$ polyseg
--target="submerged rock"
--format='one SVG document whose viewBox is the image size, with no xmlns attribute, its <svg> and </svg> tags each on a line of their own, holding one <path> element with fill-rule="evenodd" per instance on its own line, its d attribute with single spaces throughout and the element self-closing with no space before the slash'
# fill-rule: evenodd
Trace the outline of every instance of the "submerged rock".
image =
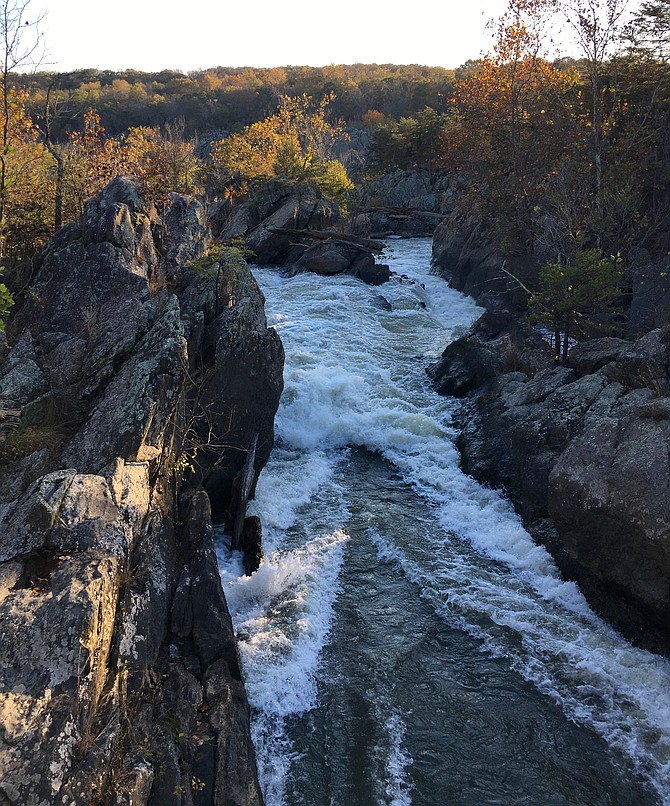
<svg viewBox="0 0 670 806">
<path fill-rule="evenodd" d="M 282 388 L 283 351 L 276 331 L 267 329 L 260 290 L 244 264 L 222 273 L 193 270 L 188 262 L 205 254 L 210 239 L 202 208 L 194 199 L 173 195 L 162 223 L 133 178 L 119 177 L 87 204 L 81 225 L 67 225 L 49 244 L 40 258 L 31 292 L 9 327 L 11 350 L 0 371 L 0 391 L 14 424 L 0 429 L 0 516 L 4 537 L 0 551 L 0 620 L 4 634 L 0 650 L 0 799 L 24 804 L 114 802 L 153 805 L 192 803 L 193 781 L 198 782 L 198 804 L 260 804 L 248 710 L 232 627 L 217 568 L 208 489 L 219 512 L 230 506 L 232 480 L 245 462 L 248 433 L 260 434 L 253 483 L 272 449 L 273 418 Z"/>
<path fill-rule="evenodd" d="M 242 549 L 244 553 L 244 562 L 245 572 L 247 576 L 251 576 L 259 567 L 263 559 L 264 554 L 262 546 L 262 527 L 260 519 L 256 516 L 250 516 L 245 519 L 244 524 L 242 538 Z"/>
</svg>

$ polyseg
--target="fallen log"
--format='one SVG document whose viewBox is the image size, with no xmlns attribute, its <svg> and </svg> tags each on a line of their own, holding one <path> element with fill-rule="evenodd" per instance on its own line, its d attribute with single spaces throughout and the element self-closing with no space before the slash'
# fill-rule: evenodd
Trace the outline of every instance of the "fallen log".
<svg viewBox="0 0 670 806">
<path fill-rule="evenodd" d="M 241 472 L 241 476 L 239 482 L 238 492 L 231 543 L 231 549 L 235 550 L 240 548 L 241 544 L 241 539 L 244 522 L 246 515 L 247 504 L 253 481 L 254 475 L 255 458 L 258 440 L 258 433 L 256 433 L 253 438 L 249 447 L 245 464 Z"/>
<path fill-rule="evenodd" d="M 360 251 L 375 254 L 380 253 L 384 251 L 385 245 L 379 241 L 354 235 L 340 236 L 333 232 L 308 229 L 282 228 L 272 228 L 271 232 L 288 234 L 294 237 L 334 243 Z"/>
<path fill-rule="evenodd" d="M 386 215 L 390 218 L 395 219 L 430 218 L 438 220 L 443 220 L 447 218 L 447 214 L 428 211 L 424 211 L 413 208 L 398 208 L 388 207 L 372 206 L 361 209 L 361 213 L 380 213 Z"/>
</svg>

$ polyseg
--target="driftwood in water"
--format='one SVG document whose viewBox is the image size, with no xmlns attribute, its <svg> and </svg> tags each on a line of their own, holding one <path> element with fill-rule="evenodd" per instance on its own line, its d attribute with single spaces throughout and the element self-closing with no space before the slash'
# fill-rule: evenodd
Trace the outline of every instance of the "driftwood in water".
<svg viewBox="0 0 670 806">
<path fill-rule="evenodd" d="M 410 220 L 414 218 L 429 218 L 437 220 L 443 220 L 447 218 L 447 214 L 420 210 L 414 208 L 402 207 L 369 206 L 360 211 L 364 214 L 367 213 L 377 213 L 385 215 L 394 220 Z"/>
<path fill-rule="evenodd" d="M 258 432 L 253 437 L 249 447 L 245 464 L 241 472 L 239 484 L 237 491 L 234 523 L 232 532 L 231 549 L 236 550 L 241 547 L 241 538 L 246 512 L 249 494 L 253 483 L 255 458 L 258 439 Z"/>
<path fill-rule="evenodd" d="M 316 241 L 328 242 L 346 247 L 359 252 L 374 254 L 378 254 L 384 251 L 384 244 L 379 241 L 354 235 L 340 236 L 335 233 L 327 231 L 309 229 L 305 230 L 290 228 L 273 228 L 273 232 L 289 234 L 298 239 L 304 239 Z"/>
</svg>

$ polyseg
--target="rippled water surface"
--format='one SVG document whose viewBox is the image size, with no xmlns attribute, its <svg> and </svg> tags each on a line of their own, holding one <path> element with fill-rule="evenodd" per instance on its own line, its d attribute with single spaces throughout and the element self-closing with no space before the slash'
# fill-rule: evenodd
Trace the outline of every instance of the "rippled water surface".
<svg viewBox="0 0 670 806">
<path fill-rule="evenodd" d="M 286 349 L 285 392 L 276 422 L 277 446 L 260 482 L 254 509 L 263 519 L 266 560 L 252 578 L 241 576 L 241 559 L 220 546 L 222 577 L 238 634 L 250 701 L 261 780 L 268 806 L 408 804 L 670 804 L 670 664 L 630 646 L 592 614 L 575 585 L 562 581 L 550 557 L 532 542 L 506 500 L 460 473 L 450 420 L 458 403 L 432 393 L 423 368 L 479 314 L 475 304 L 429 274 L 430 241 L 392 241 L 391 266 L 400 276 L 378 289 L 347 277 L 321 278 L 307 273 L 290 279 L 270 268 L 255 271 L 266 296 L 269 322 L 278 329 Z"/>
</svg>

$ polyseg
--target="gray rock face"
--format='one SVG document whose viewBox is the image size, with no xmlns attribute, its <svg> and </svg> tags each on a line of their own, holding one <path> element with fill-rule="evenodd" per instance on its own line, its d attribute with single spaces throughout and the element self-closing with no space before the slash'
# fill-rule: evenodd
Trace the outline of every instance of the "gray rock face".
<svg viewBox="0 0 670 806">
<path fill-rule="evenodd" d="M 633 248 L 626 256 L 626 281 L 631 289 L 629 321 L 629 336 L 636 338 L 653 329 L 665 326 L 670 320 L 670 258 L 667 254 L 651 256 L 645 249 Z"/>
<path fill-rule="evenodd" d="M 285 262 L 291 250 L 292 237 L 289 233 L 276 231 L 284 229 L 325 229 L 334 225 L 341 219 L 337 206 L 324 200 L 311 186 L 297 186 L 276 180 L 266 183 L 255 191 L 248 200 L 231 210 L 229 217 L 221 227 L 219 234 L 221 240 L 228 241 L 236 237 L 243 237 L 246 246 L 254 252 L 255 258 L 260 263 L 279 265 Z"/>
<path fill-rule="evenodd" d="M 361 232 L 371 233 L 373 237 L 387 237 L 393 235 L 404 237 L 430 236 L 451 211 L 454 192 L 454 181 L 443 174 L 421 170 L 398 170 L 359 184 L 357 192 L 357 203 L 362 209 L 357 218 L 356 225 Z"/>
<path fill-rule="evenodd" d="M 0 370 L 4 418 L 0 422 L 0 633 L 0 801 L 31 806 L 99 801 L 137 804 L 192 804 L 192 778 L 204 782 L 198 804 L 261 804 L 249 729 L 249 716 L 233 631 L 217 568 L 207 486 L 225 512 L 235 477 L 244 465 L 248 437 L 259 435 L 253 482 L 269 457 L 273 436 L 273 420 L 282 387 L 283 352 L 276 331 L 266 329 L 262 294 L 244 263 L 216 275 L 192 270 L 187 262 L 206 253 L 210 237 L 197 201 L 174 195 L 162 224 L 133 179 L 121 176 L 87 204 L 81 225 L 68 225 L 44 250 L 29 298 L 10 325 L 10 351 Z M 185 479 L 183 456 L 197 456 L 197 471 Z"/>
<path fill-rule="evenodd" d="M 454 180 L 443 174 L 429 172 L 425 170 L 397 170 L 364 183 L 365 196 L 368 202 L 390 207 L 407 208 L 425 212 L 448 213 L 451 209 L 454 192 Z"/>
<path fill-rule="evenodd" d="M 596 576 L 627 592 L 662 613 L 668 613 L 670 601 L 670 513 L 667 499 L 670 465 L 667 448 L 670 438 L 670 401 L 654 399 L 648 394 L 628 393 L 619 398 L 609 412 L 593 412 L 587 415 L 583 430 L 567 447 L 558 459 L 548 478 L 548 510 L 561 536 L 564 548 L 571 558 L 590 569 Z"/>
<path fill-rule="evenodd" d="M 448 281 L 451 286 L 475 298 L 481 306 L 491 310 L 521 310 L 525 308 L 528 296 L 518 281 L 530 288 L 534 288 L 541 261 L 535 256 L 504 256 L 501 252 L 487 222 L 472 219 L 455 210 L 435 230 L 433 241 L 433 263 L 436 271 Z"/>
<path fill-rule="evenodd" d="M 636 343 L 604 338 L 575 347 L 568 367 L 547 368 L 538 372 L 520 363 L 520 371 L 506 372 L 502 360 L 491 358 L 492 343 L 480 320 L 469 334 L 448 347 L 435 377 L 438 390 L 451 394 L 468 394 L 459 416 L 462 429 L 458 442 L 465 471 L 491 486 L 504 488 L 533 535 L 547 546 L 567 574 L 579 580 L 595 607 L 633 639 L 666 652 L 670 646 L 667 627 L 670 611 L 670 516 L 667 504 L 670 469 L 667 447 L 670 436 L 670 399 L 667 395 L 670 354 L 662 331 L 653 331 Z M 501 334 L 493 342 L 493 350 L 501 343 Z"/>
<path fill-rule="evenodd" d="M 299 185 L 273 180 L 256 189 L 248 200 L 240 205 L 224 208 L 227 214 L 223 223 L 218 223 L 221 241 L 243 238 L 245 246 L 254 253 L 254 261 L 262 264 L 284 266 L 292 272 L 310 271 L 327 276 L 343 273 L 351 274 L 373 284 L 379 284 L 389 277 L 388 267 L 376 265 L 374 257 L 375 245 L 363 245 L 363 239 L 342 235 L 335 230 L 342 219 L 337 205 L 324 199 L 311 185 Z"/>
<path fill-rule="evenodd" d="M 291 235 L 280 230 L 289 229 L 305 229 L 309 228 L 320 229 L 323 225 L 327 226 L 335 222 L 339 216 L 331 206 L 314 194 L 303 195 L 299 193 L 291 195 L 281 202 L 279 207 L 261 220 L 259 224 L 247 233 L 245 239 L 246 246 L 253 251 L 258 262 L 270 264 L 281 264 L 285 262 L 291 250 Z"/>
</svg>

